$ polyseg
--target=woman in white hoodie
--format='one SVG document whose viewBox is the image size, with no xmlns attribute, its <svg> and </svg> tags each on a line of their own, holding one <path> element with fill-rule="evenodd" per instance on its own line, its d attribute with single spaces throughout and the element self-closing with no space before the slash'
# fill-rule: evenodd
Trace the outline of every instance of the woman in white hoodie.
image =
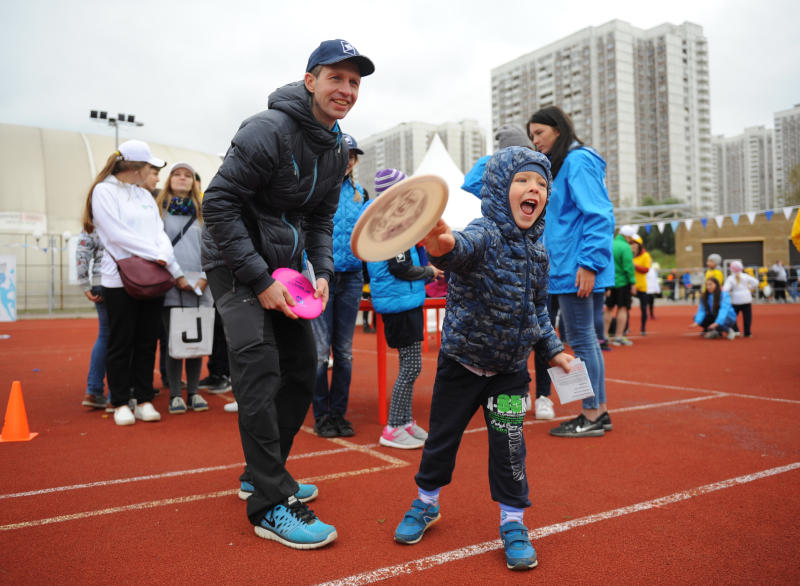
<svg viewBox="0 0 800 586">
<path fill-rule="evenodd" d="M 102 296 L 107 306 L 109 325 L 106 365 L 111 404 L 114 408 L 114 420 L 117 425 L 133 425 L 137 419 L 144 421 L 158 421 L 161 417 L 151 403 L 154 395 L 152 379 L 163 297 L 143 300 L 133 298 L 125 291 L 115 262 L 135 255 L 164 265 L 179 283 L 185 280 L 175 258 L 172 246 L 165 232 L 159 211 L 150 192 L 140 187 L 153 168 L 161 168 L 167 163 L 154 157 L 146 143 L 135 139 L 123 143 L 108 159 L 88 193 L 83 220 L 86 233 L 96 231 L 107 254 L 103 255 L 101 269 Z M 133 410 L 128 406 L 132 391 L 136 403 Z"/>
<path fill-rule="evenodd" d="M 730 265 L 731 274 L 727 278 L 723 286 L 723 290 L 729 292 L 731 299 L 731 303 L 735 311 L 738 321 L 738 315 L 741 311 L 743 317 L 744 337 L 751 337 L 752 307 L 752 291 L 758 287 L 758 281 L 753 277 L 748 274 L 743 272 L 743 264 L 739 261 L 732 261 Z M 734 323 L 734 329 L 738 329 Z"/>
</svg>

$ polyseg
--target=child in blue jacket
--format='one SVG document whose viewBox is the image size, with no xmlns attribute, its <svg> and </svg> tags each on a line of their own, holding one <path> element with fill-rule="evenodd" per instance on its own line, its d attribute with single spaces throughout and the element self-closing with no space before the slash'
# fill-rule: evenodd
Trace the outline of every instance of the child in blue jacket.
<svg viewBox="0 0 800 586">
<path fill-rule="evenodd" d="M 500 533 L 505 549 L 507 568 L 519 570 L 535 567 L 538 561 L 523 521 L 524 509 L 529 506 L 523 419 L 529 406 L 528 385 L 530 380 L 527 365 L 531 350 L 568 371 L 572 356 L 563 352 L 563 346 L 552 328 L 546 308 L 548 259 L 540 238 L 544 229 L 544 212 L 550 189 L 550 163 L 544 155 L 522 147 L 510 147 L 496 152 L 486 165 L 481 196 L 483 217 L 472 221 L 463 232 L 452 232 L 442 219 L 422 241 L 434 265 L 449 272 L 447 306 L 431 408 L 429 433 L 415 479 L 419 494 L 395 531 L 395 541 L 406 544 L 418 543 L 427 529 L 440 519 L 439 492 L 451 479 L 461 438 L 476 409 L 482 408 L 488 431 L 489 449 L 489 481 L 492 499 L 500 506 Z"/>
<path fill-rule="evenodd" d="M 412 409 L 413 386 L 421 371 L 421 345 L 424 333 L 424 322 L 425 282 L 441 275 L 442 271 L 426 265 L 417 247 L 413 247 L 387 261 L 371 262 L 367 263 L 373 309 L 382 316 L 387 346 L 398 349 L 399 359 L 399 370 L 392 392 L 387 426 L 383 430 L 379 441 L 380 445 L 402 449 L 417 449 L 423 446 L 427 433 L 413 420 Z M 391 186 L 407 178 L 403 172 L 395 169 L 382 169 L 376 174 L 375 183 L 376 197 Z"/>
<path fill-rule="evenodd" d="M 726 333 L 729 339 L 734 339 L 736 334 L 732 327 L 736 322 L 736 313 L 731 304 L 729 292 L 722 290 L 721 286 L 716 277 L 711 277 L 706 280 L 705 289 L 701 296 L 696 314 L 690 327 L 703 327 L 703 336 L 710 339 L 723 337 Z"/>
</svg>

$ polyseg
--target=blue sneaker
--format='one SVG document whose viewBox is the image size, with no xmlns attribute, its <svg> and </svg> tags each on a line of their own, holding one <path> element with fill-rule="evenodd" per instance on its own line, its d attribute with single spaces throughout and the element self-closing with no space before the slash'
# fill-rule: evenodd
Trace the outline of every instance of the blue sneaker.
<svg viewBox="0 0 800 586">
<path fill-rule="evenodd" d="M 311 484 L 299 484 L 299 489 L 294 495 L 300 502 L 305 503 L 312 501 L 318 496 L 318 490 L 316 486 Z M 245 481 L 241 481 L 238 497 L 243 500 L 247 500 L 254 492 L 255 489 L 251 482 Z"/>
<path fill-rule="evenodd" d="M 425 503 L 419 499 L 415 499 L 412 503 L 411 509 L 406 512 L 402 520 L 395 531 L 394 539 L 399 543 L 408 544 L 414 544 L 420 541 L 424 533 L 428 528 L 439 520 L 441 516 L 438 503 L 435 505 Z"/>
<path fill-rule="evenodd" d="M 324 523 L 303 503 L 291 496 L 286 501 L 275 506 L 267 512 L 258 525 L 254 527 L 255 533 L 260 537 L 277 541 L 285 546 L 297 549 L 314 549 L 326 545 L 336 539 L 337 533 L 334 527 Z"/>
<path fill-rule="evenodd" d="M 500 526 L 500 535 L 504 545 L 507 567 L 512 570 L 526 570 L 536 567 L 538 563 L 536 552 L 530 541 L 527 528 L 519 522 L 511 521 Z"/>
</svg>

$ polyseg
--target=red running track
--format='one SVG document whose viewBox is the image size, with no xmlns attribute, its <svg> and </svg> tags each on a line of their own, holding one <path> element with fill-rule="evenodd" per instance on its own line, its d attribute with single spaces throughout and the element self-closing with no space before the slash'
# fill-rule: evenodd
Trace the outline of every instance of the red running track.
<svg viewBox="0 0 800 586">
<path fill-rule="evenodd" d="M 155 400 L 164 421 L 119 428 L 104 414 L 80 406 L 96 322 L 90 319 L 27 320 L 0 326 L 12 338 L 0 341 L 0 408 L 4 411 L 12 380 L 21 380 L 30 428 L 40 435 L 29 442 L 0 444 L 0 582 L 7 584 L 323 583 L 516 584 L 525 582 L 630 584 L 795 583 L 800 572 L 800 546 L 796 537 L 800 511 L 800 362 L 797 351 L 800 305 L 756 305 L 752 339 L 704 340 L 687 328 L 694 310 L 686 306 L 658 306 L 647 338 L 633 337 L 635 346 L 604 353 L 614 430 L 601 438 L 565 439 L 548 436 L 549 423 L 528 419 L 526 430 L 532 508 L 525 514 L 541 564 L 525 574 L 506 570 L 498 538 L 498 512 L 488 493 L 486 433 L 479 413 L 463 439 L 453 483 L 442 490 L 442 519 L 417 546 L 401 546 L 392 541 L 394 528 L 416 493 L 413 478 L 420 453 L 378 447 L 374 336 L 356 332 L 354 376 L 348 415 L 357 431 L 353 438 L 328 440 L 313 436 L 311 415 L 296 440 L 289 468 L 298 479 L 317 483 L 321 495 L 311 506 L 323 520 L 336 525 L 340 537 L 331 546 L 315 551 L 296 551 L 256 537 L 235 494 L 242 460 L 235 417 L 221 410 L 230 395 L 209 395 L 210 412 L 168 416 L 164 393 Z M 424 355 L 423 371 L 415 390 L 414 411 L 419 422 L 426 423 L 436 357 L 434 347 Z M 558 420 L 575 414 L 575 406 L 555 403 Z M 396 357 L 389 351 L 389 380 L 396 374 Z"/>
</svg>

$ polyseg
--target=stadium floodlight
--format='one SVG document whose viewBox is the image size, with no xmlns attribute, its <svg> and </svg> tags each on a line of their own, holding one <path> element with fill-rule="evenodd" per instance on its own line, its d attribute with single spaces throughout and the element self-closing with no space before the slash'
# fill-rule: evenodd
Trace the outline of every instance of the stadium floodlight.
<svg viewBox="0 0 800 586">
<path fill-rule="evenodd" d="M 144 123 L 136 120 L 136 118 L 134 114 L 119 113 L 116 118 L 108 116 L 108 111 L 90 110 L 90 119 L 98 121 L 106 121 L 109 125 L 114 127 L 115 131 L 115 148 L 118 148 L 119 144 L 119 124 L 127 124 L 133 126 L 142 127 Z"/>
</svg>

